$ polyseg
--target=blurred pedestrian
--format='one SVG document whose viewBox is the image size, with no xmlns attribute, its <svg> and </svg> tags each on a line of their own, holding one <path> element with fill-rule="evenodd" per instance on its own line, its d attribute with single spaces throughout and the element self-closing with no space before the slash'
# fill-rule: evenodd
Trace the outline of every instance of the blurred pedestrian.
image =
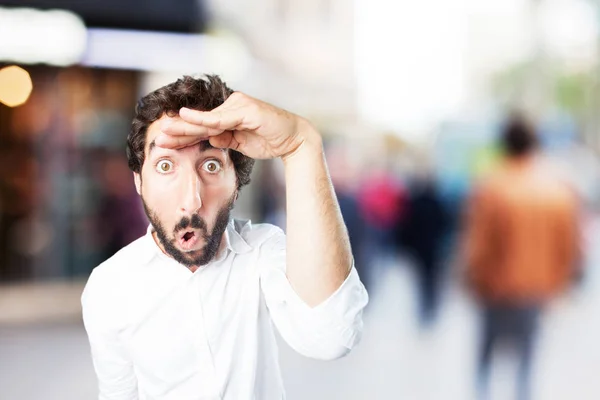
<svg viewBox="0 0 600 400">
<path fill-rule="evenodd" d="M 448 225 L 448 220 L 441 197 L 433 179 L 425 177 L 417 180 L 411 185 L 408 197 L 405 214 L 398 231 L 398 241 L 412 261 L 417 279 L 419 302 L 419 321 L 422 327 L 427 327 L 434 321 L 439 304 L 440 290 L 440 279 L 442 250 Z"/>
<path fill-rule="evenodd" d="M 403 215 L 406 201 L 406 189 L 403 184 L 393 173 L 390 168 L 376 168 L 368 173 L 360 183 L 357 195 L 358 207 L 362 221 L 364 221 L 364 237 L 362 250 L 368 271 L 371 276 L 370 280 L 372 285 L 378 270 L 383 265 L 388 265 L 395 257 L 397 248 L 394 236 Z"/>
<path fill-rule="evenodd" d="M 478 363 L 478 386 L 480 399 L 486 396 L 493 350 L 500 340 L 510 340 L 517 348 L 519 357 L 518 400 L 530 399 L 530 375 L 539 320 L 545 305 L 567 288 L 575 275 L 580 257 L 578 248 L 578 209 L 575 195 L 565 183 L 550 173 L 537 156 L 537 142 L 533 129 L 523 117 L 515 115 L 506 124 L 501 137 L 505 156 L 499 167 L 476 186 L 468 207 L 464 248 L 468 271 L 468 280 L 482 307 L 483 315 L 482 338 Z"/>
</svg>

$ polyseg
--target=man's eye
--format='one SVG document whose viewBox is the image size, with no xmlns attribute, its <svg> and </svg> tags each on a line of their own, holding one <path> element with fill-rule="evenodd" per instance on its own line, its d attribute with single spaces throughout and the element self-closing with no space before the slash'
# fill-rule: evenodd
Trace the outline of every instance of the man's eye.
<svg viewBox="0 0 600 400">
<path fill-rule="evenodd" d="M 221 169 L 221 163 L 215 160 L 209 160 L 203 164 L 203 169 L 208 172 L 211 173 L 216 173 L 220 171 Z"/>
<path fill-rule="evenodd" d="M 160 173 L 166 173 L 171 171 L 173 167 L 173 163 L 171 161 L 165 160 L 161 160 L 157 165 L 157 171 Z"/>
</svg>

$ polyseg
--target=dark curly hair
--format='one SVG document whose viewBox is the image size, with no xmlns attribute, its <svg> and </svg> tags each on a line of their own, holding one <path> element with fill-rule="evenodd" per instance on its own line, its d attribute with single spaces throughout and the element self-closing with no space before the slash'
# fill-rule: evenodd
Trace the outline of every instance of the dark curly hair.
<svg viewBox="0 0 600 400">
<path fill-rule="evenodd" d="M 150 124 L 159 119 L 165 114 L 172 116 L 178 115 L 180 108 L 184 107 L 204 111 L 209 111 L 221 105 L 233 92 L 217 75 L 204 75 L 206 77 L 197 79 L 189 76 L 185 76 L 172 83 L 158 89 L 141 98 L 136 107 L 135 114 L 127 140 L 127 154 L 129 169 L 140 174 L 145 157 L 146 133 Z M 229 155 L 233 163 L 236 173 L 238 190 L 249 182 L 255 160 L 229 148 Z"/>
</svg>

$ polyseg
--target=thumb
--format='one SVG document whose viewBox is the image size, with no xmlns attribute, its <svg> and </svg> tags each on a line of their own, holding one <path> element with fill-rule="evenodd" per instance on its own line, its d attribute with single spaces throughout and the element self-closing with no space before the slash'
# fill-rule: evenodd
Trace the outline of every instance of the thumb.
<svg viewBox="0 0 600 400">
<path fill-rule="evenodd" d="M 209 137 L 209 142 L 213 147 L 222 149 L 225 148 L 229 148 L 237 150 L 240 144 L 236 141 L 232 131 L 225 131 L 221 134 L 214 136 Z"/>
</svg>

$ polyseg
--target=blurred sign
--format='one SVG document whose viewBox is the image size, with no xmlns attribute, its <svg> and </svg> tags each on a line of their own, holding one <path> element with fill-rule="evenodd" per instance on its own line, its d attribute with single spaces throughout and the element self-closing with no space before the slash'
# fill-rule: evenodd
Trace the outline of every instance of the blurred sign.
<svg viewBox="0 0 600 400">
<path fill-rule="evenodd" d="M 188 73 L 194 73 L 200 70 L 227 71 L 234 76 L 239 76 L 244 74 L 249 62 L 249 54 L 244 44 L 234 35 L 207 35 L 176 32 L 97 28 L 87 28 L 80 16 L 71 11 L 54 9 L 48 10 L 21 7 L 17 8 L 0 6 L 0 62 L 13 62 L 23 64 L 45 64 L 57 66 L 66 66 L 80 63 L 86 66 L 151 71 L 168 71 Z"/>
<path fill-rule="evenodd" d="M 117 0 L 81 0 L 77 1 L 67 0 L 0 0 L 0 6 L 29 7 L 43 10 L 54 9 L 68 10 L 77 14 L 82 18 L 87 26 L 96 27 L 147 30 L 155 30 L 179 32 L 198 32 L 204 29 L 206 22 L 206 16 L 201 0 L 129 0 L 125 1 Z"/>
<path fill-rule="evenodd" d="M 88 32 L 88 47 L 84 56 L 81 61 L 82 66 L 160 72 L 171 72 L 179 74 L 195 74 L 201 71 L 217 73 L 229 81 L 236 81 L 246 74 L 251 62 L 251 55 L 243 42 L 234 35 L 185 34 L 177 33 L 119 30 L 110 29 L 90 28 Z"/>
<path fill-rule="evenodd" d="M 84 53 L 86 45 L 86 28 L 81 19 L 74 13 L 62 10 L 43 11 L 27 8 L 0 8 L 0 60 L 29 64 L 36 63 L 43 63 L 60 66 L 65 66 L 78 62 Z"/>
</svg>

